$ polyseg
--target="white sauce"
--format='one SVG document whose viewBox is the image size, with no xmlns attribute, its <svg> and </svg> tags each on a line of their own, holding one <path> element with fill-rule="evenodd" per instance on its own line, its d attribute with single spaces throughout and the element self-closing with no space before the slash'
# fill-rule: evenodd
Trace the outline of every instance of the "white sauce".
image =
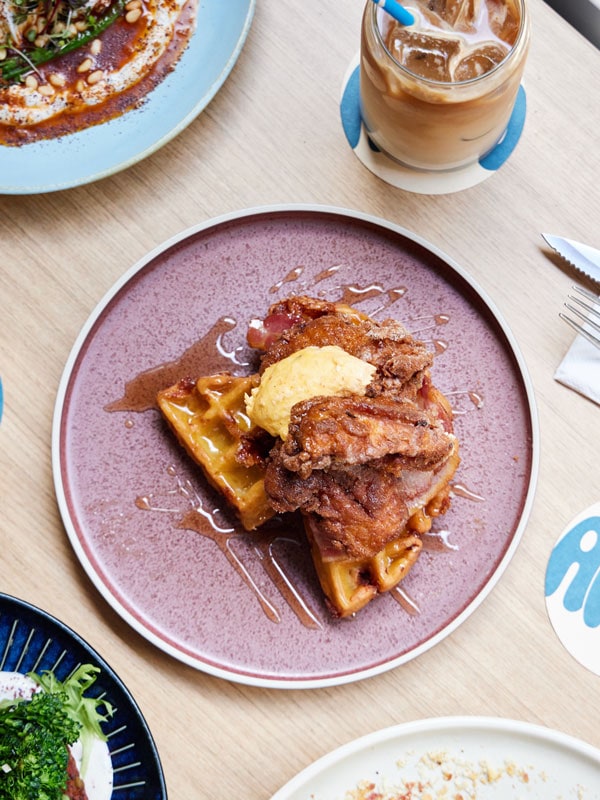
<svg viewBox="0 0 600 800">
<path fill-rule="evenodd" d="M 86 774 L 82 775 L 89 800 L 111 800 L 113 786 L 113 773 L 111 759 L 107 743 L 95 738 L 92 745 Z M 10 672 L 0 672 L 0 700 L 21 698 L 30 699 L 34 693 L 42 690 L 29 676 L 20 673 Z M 81 769 L 82 753 L 82 746 L 79 740 L 70 748 L 79 769 Z"/>
</svg>

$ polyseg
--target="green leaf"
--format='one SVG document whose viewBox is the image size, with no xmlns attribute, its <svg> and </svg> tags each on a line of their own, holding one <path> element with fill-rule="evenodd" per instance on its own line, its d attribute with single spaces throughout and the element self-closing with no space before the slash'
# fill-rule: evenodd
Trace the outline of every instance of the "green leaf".
<svg viewBox="0 0 600 800">
<path fill-rule="evenodd" d="M 27 674 L 42 688 L 29 699 L 22 698 L 0 701 L 0 800 L 63 800 L 67 779 L 68 747 L 80 739 L 83 749 L 81 773 L 85 774 L 92 741 L 97 738 L 106 740 L 100 724 L 114 714 L 113 705 L 101 698 L 84 696 L 93 684 L 100 670 L 92 665 L 84 664 L 77 668 L 63 683 L 50 671 Z"/>
</svg>

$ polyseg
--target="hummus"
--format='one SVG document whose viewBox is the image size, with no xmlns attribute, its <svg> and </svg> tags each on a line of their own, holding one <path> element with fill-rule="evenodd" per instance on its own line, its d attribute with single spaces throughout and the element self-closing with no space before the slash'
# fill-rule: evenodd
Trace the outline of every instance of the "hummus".
<svg viewBox="0 0 600 800">
<path fill-rule="evenodd" d="M 269 366 L 262 375 L 260 383 L 245 399 L 247 413 L 253 423 L 283 440 L 287 438 L 292 407 L 299 402 L 317 396 L 363 395 L 376 371 L 376 367 L 348 353 L 338 346 L 328 346 L 322 347 L 308 346 Z"/>
</svg>

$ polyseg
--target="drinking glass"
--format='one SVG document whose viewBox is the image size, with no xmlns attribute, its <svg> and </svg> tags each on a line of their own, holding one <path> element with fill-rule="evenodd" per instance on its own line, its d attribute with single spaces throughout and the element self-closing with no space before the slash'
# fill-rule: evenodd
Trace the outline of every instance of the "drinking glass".
<svg viewBox="0 0 600 800">
<path fill-rule="evenodd" d="M 429 171 L 463 168 L 485 156 L 502 138 L 511 117 L 522 77 L 530 40 L 530 22 L 526 0 L 435 0 L 429 3 L 412 0 L 404 5 L 415 15 L 415 25 L 401 26 L 371 0 L 367 0 L 362 19 L 360 67 L 360 98 L 362 119 L 370 140 L 388 156 L 406 166 Z M 431 21 L 441 19 L 431 8 L 444 12 L 443 29 L 437 29 Z"/>
</svg>

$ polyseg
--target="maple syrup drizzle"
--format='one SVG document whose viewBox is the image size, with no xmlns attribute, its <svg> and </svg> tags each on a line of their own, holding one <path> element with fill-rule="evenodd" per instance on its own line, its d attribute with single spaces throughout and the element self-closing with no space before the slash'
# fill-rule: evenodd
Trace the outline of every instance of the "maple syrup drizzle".
<svg viewBox="0 0 600 800">
<path fill-rule="evenodd" d="M 465 399 L 471 403 L 471 407 L 458 407 L 454 404 L 452 409 L 454 416 L 462 416 L 474 410 L 481 410 L 484 406 L 484 399 L 479 393 L 471 390 L 456 390 L 458 391 L 444 393 L 447 398 L 461 398 L 464 403 Z"/>
<path fill-rule="evenodd" d="M 431 552 L 442 552 L 455 551 L 460 550 L 458 546 L 450 541 L 451 532 L 447 530 L 442 530 L 436 531 L 430 530 L 430 531 L 421 535 L 421 538 L 424 550 Z"/>
<path fill-rule="evenodd" d="M 424 315 L 407 320 L 405 324 L 411 324 L 411 333 L 415 336 L 421 332 L 437 327 L 443 326 L 449 323 L 450 319 L 449 315 L 442 313 L 432 315 Z M 417 325 L 413 329 L 412 325 Z"/>
<path fill-rule="evenodd" d="M 246 563 L 247 552 L 254 553 L 273 584 L 288 605 L 306 628 L 322 628 L 323 626 L 316 613 L 301 595 L 276 551 L 278 546 L 283 543 L 297 547 L 304 547 L 302 536 L 295 532 L 291 526 L 281 523 L 268 523 L 263 530 L 249 534 L 238 527 L 220 523 L 218 518 L 224 511 L 219 507 L 207 511 L 201 498 L 189 480 L 182 480 L 177 473 L 175 466 L 171 464 L 166 471 L 175 481 L 175 487 L 167 492 L 167 498 L 182 497 L 188 507 L 183 514 L 160 502 L 153 493 L 136 496 L 135 506 L 142 511 L 175 514 L 179 517 L 174 524 L 175 528 L 190 530 L 212 540 L 255 596 L 267 618 L 277 624 L 282 620 L 279 611 L 262 590 L 252 576 Z"/>
<path fill-rule="evenodd" d="M 260 562 L 271 583 L 304 626 L 310 628 L 323 628 L 322 622 L 293 580 L 282 559 L 277 556 L 278 546 L 306 547 L 302 537 L 286 526 L 268 523 L 259 532 L 247 533 L 242 529 L 218 521 L 228 517 L 221 507 L 207 512 L 201 498 L 188 480 L 182 481 L 171 464 L 166 471 L 176 482 L 175 489 L 168 491 L 169 496 L 179 496 L 185 500 L 187 508 L 184 512 L 157 505 L 153 493 L 135 497 L 136 508 L 147 512 L 178 513 L 174 528 L 191 530 L 213 541 L 254 595 L 268 619 L 275 623 L 281 622 L 281 614 L 251 575 L 246 562 L 246 555 Z M 163 363 L 142 372 L 126 383 L 123 396 L 105 406 L 107 412 L 143 412 L 156 407 L 156 394 L 162 389 L 184 378 L 247 367 L 250 363 L 243 360 L 244 345 L 227 347 L 225 339 L 238 325 L 237 320 L 224 315 L 197 341 L 175 360 Z M 340 292 L 335 301 L 355 305 L 373 298 L 384 298 L 384 303 L 371 316 L 381 312 L 406 294 L 406 286 L 387 289 L 378 283 L 365 286 L 345 284 L 328 289 L 329 294 Z M 457 550 L 458 546 L 451 543 L 449 531 L 428 532 L 423 537 L 423 549 L 434 553 Z M 420 614 L 420 607 L 399 584 L 389 592 L 407 613 L 414 616 Z M 297 266 L 268 290 L 273 294 L 285 284 L 300 281 L 305 267 Z M 428 320 L 417 332 L 449 323 L 448 314 L 418 317 L 414 322 Z M 477 503 L 484 499 L 461 484 L 452 486 L 454 495 Z M 343 266 L 338 264 L 321 271 L 313 279 L 313 284 L 320 283 L 336 275 Z M 476 392 L 465 390 L 449 393 L 455 396 L 467 396 L 475 408 L 483 407 L 483 399 Z M 442 354 L 448 346 L 444 340 L 434 338 L 431 342 L 436 354 Z M 128 429 L 134 425 L 129 416 L 124 423 Z M 467 412 L 460 409 L 453 412 L 459 415 Z"/>
<path fill-rule="evenodd" d="M 384 295 L 391 299 L 389 292 L 383 286 L 376 284 L 371 284 L 364 287 L 348 284 L 340 288 L 342 289 L 341 301 L 348 305 L 353 306 L 360 302 L 376 297 L 378 298 Z"/>
<path fill-rule="evenodd" d="M 251 575 L 244 561 L 235 551 L 233 542 L 239 538 L 237 531 L 229 532 L 219 536 L 211 527 L 206 525 L 207 515 L 199 512 L 196 508 L 185 513 L 183 517 L 177 522 L 176 527 L 194 531 L 212 540 L 227 559 L 231 565 L 255 596 L 267 618 L 273 622 L 279 623 L 281 619 L 279 612 L 261 590 Z"/>
<path fill-rule="evenodd" d="M 174 384 L 184 378 L 225 371 L 233 367 L 242 367 L 248 365 L 239 358 L 244 347 L 226 348 L 224 342 L 225 336 L 236 328 L 237 322 L 229 317 L 221 317 L 209 330 L 206 334 L 184 351 L 178 359 L 160 364 L 142 372 L 126 383 L 123 397 L 106 405 L 104 410 L 109 411 L 143 412 L 156 407 L 156 396 L 161 389 Z"/>
<path fill-rule="evenodd" d="M 421 613 L 421 609 L 416 602 L 401 585 L 398 585 L 390 590 L 390 594 L 403 609 L 405 611 L 412 616 L 417 616 Z"/>
<path fill-rule="evenodd" d="M 275 550 L 278 543 L 292 543 L 295 548 L 306 547 L 300 538 L 274 534 L 268 537 L 261 534 L 258 539 L 254 549 L 266 572 L 288 605 L 305 627 L 322 629 L 323 626 L 315 612 L 311 609 L 308 603 L 302 596 L 284 565 L 277 557 Z"/>
<path fill-rule="evenodd" d="M 313 280 L 313 284 L 315 285 L 320 282 L 327 279 L 338 272 L 342 267 L 341 263 L 340 264 L 329 267 L 317 274 Z"/>
<path fill-rule="evenodd" d="M 464 484 L 456 483 L 452 483 L 451 487 L 453 495 L 470 501 L 477 502 L 482 502 L 486 499 L 484 497 L 469 489 Z"/>
<path fill-rule="evenodd" d="M 293 282 L 299 279 L 303 272 L 305 268 L 301 266 L 297 266 L 288 272 L 286 276 L 282 279 L 270 287 L 269 292 L 271 294 L 276 293 L 284 284 Z"/>
</svg>

